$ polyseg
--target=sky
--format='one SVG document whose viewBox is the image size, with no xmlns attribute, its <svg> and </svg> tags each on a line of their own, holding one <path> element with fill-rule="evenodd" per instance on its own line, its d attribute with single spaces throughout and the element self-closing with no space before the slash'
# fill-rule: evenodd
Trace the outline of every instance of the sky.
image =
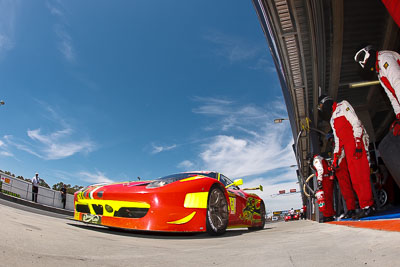
<svg viewBox="0 0 400 267">
<path fill-rule="evenodd" d="M 178 172 L 198 170 L 219 171 L 232 179 L 243 178 L 245 188 L 263 184 L 264 192 L 256 191 L 264 199 L 268 211 L 301 208 L 300 194 L 272 197 L 280 190 L 299 189 L 295 169 L 289 166 L 296 164 L 292 148 L 293 138 L 288 121 L 278 124 L 273 123 L 274 118 L 287 118 L 287 113 L 275 67 L 263 32 L 251 0 L 241 1 L 214 0 L 195 1 L 169 0 L 145 1 L 141 0 L 91 1 L 30 1 L 0 0 L 0 97 L 6 104 L 0 107 L 0 168 L 31 179 L 35 172 L 51 186 L 58 182 L 84 186 L 95 183 L 135 180 L 138 176 L 144 179 L 152 179 Z"/>
</svg>

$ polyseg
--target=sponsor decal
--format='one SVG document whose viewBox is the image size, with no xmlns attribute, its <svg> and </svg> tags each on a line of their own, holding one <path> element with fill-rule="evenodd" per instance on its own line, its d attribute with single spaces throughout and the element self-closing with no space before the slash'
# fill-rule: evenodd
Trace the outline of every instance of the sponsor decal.
<svg viewBox="0 0 400 267">
<path fill-rule="evenodd" d="M 77 195 L 77 199 L 80 200 L 84 199 L 84 191 L 80 191 Z"/>
<path fill-rule="evenodd" d="M 348 107 L 347 106 L 346 111 L 349 111 L 351 109 Z"/>
<path fill-rule="evenodd" d="M 387 62 L 386 63 L 385 61 L 384 68 L 387 69 L 389 65 Z"/>
<path fill-rule="evenodd" d="M 82 217 L 82 221 L 87 223 L 100 224 L 101 224 L 101 216 L 97 215 L 89 214 L 83 214 Z"/>
<path fill-rule="evenodd" d="M 218 230 L 218 229 L 214 224 L 212 220 L 209 220 L 209 224 L 214 231 L 217 232 Z M 208 213 L 208 217 L 211 218 L 211 211 L 209 210 L 206 212 Z"/>
<path fill-rule="evenodd" d="M 1 181 L 5 183 L 10 184 L 11 180 L 10 178 L 2 177 L 1 176 Z"/>
<path fill-rule="evenodd" d="M 234 197 L 229 197 L 230 203 L 230 207 L 229 205 L 230 209 L 230 214 L 235 214 L 236 212 L 236 198 Z"/>
<path fill-rule="evenodd" d="M 251 224 L 256 223 L 261 221 L 260 212 L 261 201 L 262 200 L 251 197 L 250 197 L 247 199 L 246 206 L 243 210 L 242 214 L 239 216 L 241 220 L 251 223 Z"/>
</svg>

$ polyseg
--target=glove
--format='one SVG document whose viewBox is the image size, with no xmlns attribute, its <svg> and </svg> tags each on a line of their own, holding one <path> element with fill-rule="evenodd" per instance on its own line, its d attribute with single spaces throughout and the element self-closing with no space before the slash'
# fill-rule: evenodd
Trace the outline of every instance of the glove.
<svg viewBox="0 0 400 267">
<path fill-rule="evenodd" d="M 318 179 L 317 184 L 317 191 L 318 191 L 322 190 L 322 181 L 319 181 Z"/>
<path fill-rule="evenodd" d="M 392 123 L 391 128 L 390 128 L 394 136 L 399 136 L 400 134 L 400 113 L 396 115 L 396 118 L 394 122 Z"/>
<path fill-rule="evenodd" d="M 361 139 L 362 138 L 357 137 L 356 140 L 356 146 L 354 155 L 356 159 L 360 159 L 362 157 L 363 147 L 363 143 Z"/>
</svg>

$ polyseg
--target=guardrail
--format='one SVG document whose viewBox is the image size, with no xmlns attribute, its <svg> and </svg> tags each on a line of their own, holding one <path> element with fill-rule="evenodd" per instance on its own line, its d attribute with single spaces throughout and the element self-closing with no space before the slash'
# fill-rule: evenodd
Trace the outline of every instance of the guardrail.
<svg viewBox="0 0 400 267">
<path fill-rule="evenodd" d="M 0 174 L 2 185 L 1 189 L 3 193 L 12 195 L 13 196 L 32 201 L 32 184 L 24 180 L 13 177 L 2 172 Z M 40 205 L 41 204 L 63 209 L 63 205 L 61 197 L 61 192 L 51 189 L 39 186 L 37 201 Z M 74 211 L 74 196 L 71 194 L 67 194 L 66 199 L 66 210 Z"/>
</svg>

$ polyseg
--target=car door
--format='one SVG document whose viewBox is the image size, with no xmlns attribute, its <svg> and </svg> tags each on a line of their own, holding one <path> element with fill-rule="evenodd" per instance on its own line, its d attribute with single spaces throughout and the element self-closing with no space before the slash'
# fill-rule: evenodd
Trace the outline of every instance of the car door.
<svg viewBox="0 0 400 267">
<path fill-rule="evenodd" d="M 243 215 L 243 210 L 246 206 L 246 198 L 245 194 L 241 191 L 239 187 L 233 185 L 229 187 L 228 186 L 227 190 L 229 197 L 229 226 L 239 225 L 243 225 L 243 220 L 241 219 Z M 222 184 L 223 182 L 224 186 L 227 186 L 233 184 L 233 181 L 232 181 L 227 177 L 222 174 L 221 173 L 219 179 Z"/>
</svg>

